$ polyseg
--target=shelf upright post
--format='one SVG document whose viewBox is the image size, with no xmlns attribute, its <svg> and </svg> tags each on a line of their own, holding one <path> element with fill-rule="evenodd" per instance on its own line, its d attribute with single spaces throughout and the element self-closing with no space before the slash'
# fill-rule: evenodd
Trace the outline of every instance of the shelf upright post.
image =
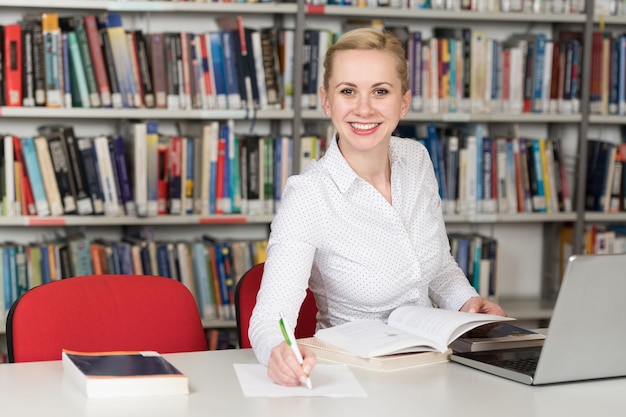
<svg viewBox="0 0 626 417">
<path fill-rule="evenodd" d="M 584 252 L 585 205 L 585 201 L 587 166 L 587 139 L 589 123 L 589 117 L 590 111 L 589 107 L 592 51 L 592 38 L 594 19 L 594 14 L 595 0 L 588 0 L 586 3 L 586 17 L 583 34 L 583 48 L 581 98 L 581 121 L 579 126 L 578 139 L 578 157 L 576 165 L 575 189 L 577 190 L 575 197 L 576 220 L 574 224 L 573 253 L 579 254 Z"/>
<path fill-rule="evenodd" d="M 294 71 L 293 78 L 293 111 L 294 113 L 292 133 L 293 139 L 293 174 L 300 173 L 299 158 L 301 146 L 300 141 L 302 125 L 302 108 L 301 101 L 303 81 L 302 66 L 303 68 L 303 53 L 305 22 L 305 12 L 306 4 L 305 0 L 298 0 L 298 5 L 296 15 L 294 32 L 294 63 L 293 67 Z"/>
</svg>

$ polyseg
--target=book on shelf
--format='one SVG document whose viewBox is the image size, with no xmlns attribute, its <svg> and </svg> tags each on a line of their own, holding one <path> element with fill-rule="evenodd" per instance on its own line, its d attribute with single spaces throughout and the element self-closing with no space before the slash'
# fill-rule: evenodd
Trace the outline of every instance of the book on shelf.
<svg viewBox="0 0 626 417">
<path fill-rule="evenodd" d="M 57 183 L 59 190 L 65 214 L 71 214 L 77 212 L 76 197 L 76 189 L 73 176 L 70 170 L 71 168 L 65 146 L 61 137 L 57 135 L 46 137 Z"/>
<path fill-rule="evenodd" d="M 114 65 L 113 65 L 120 92 L 122 107 L 134 107 L 136 103 L 133 72 L 130 53 L 126 36 L 125 30 L 122 24 L 122 16 L 118 13 L 109 13 L 100 22 L 102 30 L 106 31 L 112 54 Z"/>
<path fill-rule="evenodd" d="M 481 325 L 493 322 L 512 320 L 514 318 L 493 315 L 470 313 L 429 307 L 413 306 L 403 306 L 394 310 L 389 316 L 387 323 L 377 320 L 357 320 L 317 331 L 315 336 L 323 341 L 364 358 L 368 358 L 396 353 L 437 351 L 446 352 L 453 341 L 466 332 Z"/>
<path fill-rule="evenodd" d="M 436 363 L 444 362 L 449 360 L 450 351 L 442 352 L 422 352 L 400 353 L 368 358 L 364 358 L 338 348 L 315 337 L 309 337 L 296 340 L 298 344 L 312 351 L 318 359 L 340 363 L 361 368 L 383 372 L 387 372 L 399 370 Z"/>
<path fill-rule="evenodd" d="M 475 328 L 462 335 L 450 344 L 450 348 L 456 352 L 473 352 L 526 347 L 542 346 L 546 335 L 505 322 L 497 322 L 483 325 Z"/>
<path fill-rule="evenodd" d="M 23 67 L 22 74 L 22 107 L 35 107 L 35 94 L 34 71 L 34 59 L 33 55 L 34 45 L 34 31 L 32 26 L 33 25 L 26 21 L 21 21 L 20 24 L 22 27 L 22 63 Z M 38 30 L 41 30 L 40 25 Z"/>
<path fill-rule="evenodd" d="M 0 46 L 5 49 L 3 56 L 5 61 L 3 66 L 4 76 L 4 82 L 5 96 L 4 105 L 13 107 L 22 106 L 23 91 L 22 90 L 22 73 L 23 65 L 22 42 L 22 25 L 17 24 L 12 24 L 4 25 L 4 44 Z"/>
<path fill-rule="evenodd" d="M 144 396 L 185 395 L 189 394 L 189 382 L 187 377 L 162 356 L 156 352 L 149 351 L 139 352 L 79 352 L 64 350 L 62 354 L 63 375 L 73 382 L 89 398 L 127 397 Z"/>
<path fill-rule="evenodd" d="M 21 145 L 29 181 L 33 194 L 33 198 L 35 205 L 35 209 L 38 216 L 50 216 L 50 207 L 44 186 L 43 179 L 37 156 L 37 151 L 35 147 L 35 142 L 32 137 L 21 138 Z"/>
<path fill-rule="evenodd" d="M 103 191 L 99 180 L 98 173 L 97 161 L 94 146 L 93 139 L 88 137 L 77 138 L 77 145 L 81 159 L 83 160 L 84 171 L 85 175 L 85 182 L 90 195 L 94 214 L 104 214 L 104 200 Z"/>
<path fill-rule="evenodd" d="M 27 168 L 27 164 L 22 147 L 22 141 L 18 136 L 13 136 L 13 143 L 14 155 L 16 166 L 16 176 L 20 178 L 17 182 L 19 185 L 19 199 L 21 207 L 21 211 L 16 214 L 29 215 L 37 215 L 37 210 L 35 205 L 35 201 Z"/>
<path fill-rule="evenodd" d="M 47 107 L 62 107 L 62 95 L 60 70 L 61 55 L 60 46 L 61 32 L 59 26 L 58 14 L 54 13 L 45 13 L 41 16 L 42 28 L 43 42 L 45 85 L 45 101 Z"/>
<path fill-rule="evenodd" d="M 158 32 L 148 35 L 147 42 L 149 53 L 152 82 L 154 92 L 155 104 L 155 108 L 167 108 L 167 83 L 166 79 L 167 75 L 167 70 L 165 64 L 165 34 Z"/>
<path fill-rule="evenodd" d="M 51 124 L 38 127 L 38 133 L 49 138 L 57 136 L 61 139 L 68 164 L 68 172 L 71 178 L 69 181 L 74 184 L 74 188 L 77 211 L 79 215 L 92 214 L 94 210 L 88 187 L 85 171 L 84 161 L 81 156 L 77 138 L 74 135 L 73 125 L 61 125 Z"/>
<path fill-rule="evenodd" d="M 97 19 L 96 15 L 85 15 L 83 19 L 85 33 L 88 41 L 88 48 L 92 61 L 95 78 L 100 100 L 103 107 L 112 107 L 112 103 L 111 88 L 106 68 L 105 54 L 103 50 L 103 46 Z"/>
<path fill-rule="evenodd" d="M 2 155 L 2 167 L 0 170 L 0 198 L 2 198 L 2 203 L 0 209 L 0 213 L 8 217 L 19 215 L 21 214 L 19 185 L 16 187 L 17 182 L 20 178 L 18 173 L 21 168 L 15 159 L 14 144 L 13 136 L 9 135 L 5 135 L 2 139 L 2 144 L 0 144 L 0 152 Z"/>
<path fill-rule="evenodd" d="M 118 190 L 119 200 L 122 205 L 119 212 L 124 213 L 128 216 L 135 216 L 136 214 L 132 188 L 131 177 L 127 152 L 124 145 L 124 140 L 122 136 L 118 135 L 108 137 L 110 153 L 116 180 L 116 185 Z"/>
</svg>

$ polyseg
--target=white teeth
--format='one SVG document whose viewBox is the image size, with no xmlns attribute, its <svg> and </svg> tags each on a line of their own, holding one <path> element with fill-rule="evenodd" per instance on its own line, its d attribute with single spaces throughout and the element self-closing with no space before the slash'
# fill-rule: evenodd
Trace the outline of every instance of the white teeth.
<svg viewBox="0 0 626 417">
<path fill-rule="evenodd" d="M 369 130 L 374 128 L 379 124 L 375 123 L 366 123 L 368 124 L 362 123 L 352 123 L 351 126 L 356 129 L 361 130 Z"/>
</svg>

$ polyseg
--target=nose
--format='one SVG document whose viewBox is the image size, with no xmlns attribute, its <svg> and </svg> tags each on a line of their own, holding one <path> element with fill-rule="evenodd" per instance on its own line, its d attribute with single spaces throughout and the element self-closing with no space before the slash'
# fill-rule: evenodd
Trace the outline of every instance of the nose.
<svg viewBox="0 0 626 417">
<path fill-rule="evenodd" d="M 373 111 L 373 107 L 371 99 L 372 98 L 367 95 L 365 95 L 361 94 L 360 96 L 359 94 L 356 104 L 356 110 L 359 115 L 364 115 L 371 114 Z"/>
</svg>

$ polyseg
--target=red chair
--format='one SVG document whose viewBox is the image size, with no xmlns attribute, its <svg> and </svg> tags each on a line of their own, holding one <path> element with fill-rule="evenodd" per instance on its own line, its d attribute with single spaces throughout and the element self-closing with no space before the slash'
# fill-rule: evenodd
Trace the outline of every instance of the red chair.
<svg viewBox="0 0 626 417">
<path fill-rule="evenodd" d="M 138 275 L 96 275 L 69 278 L 41 285 L 26 292 L 10 308 L 6 323 L 9 362 L 60 360 L 63 348 L 78 351 L 140 351 L 151 350 L 163 353 L 198 351 L 207 350 L 207 342 L 197 305 L 192 294 L 182 283 L 168 278 Z"/>
<path fill-rule="evenodd" d="M 248 330 L 253 309 L 256 303 L 256 297 L 260 288 L 264 267 L 264 263 L 255 265 L 242 276 L 237 284 L 235 292 L 235 303 L 237 327 L 238 339 L 240 348 L 251 348 L 251 344 L 248 335 Z M 313 294 L 307 289 L 307 294 L 300 310 L 294 333 L 296 338 L 301 338 L 313 336 L 315 332 L 317 322 L 316 318 L 317 308 Z"/>
</svg>

